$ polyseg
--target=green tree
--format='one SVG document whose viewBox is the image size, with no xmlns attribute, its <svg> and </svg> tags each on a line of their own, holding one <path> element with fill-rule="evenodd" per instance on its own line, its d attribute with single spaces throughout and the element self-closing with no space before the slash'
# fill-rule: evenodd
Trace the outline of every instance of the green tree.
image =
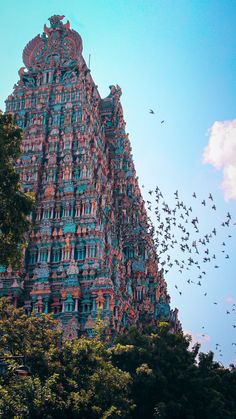
<svg viewBox="0 0 236 419">
<path fill-rule="evenodd" d="M 8 366 L 6 373 L 0 377 L 0 417 L 4 419 L 19 418 L 57 418 L 62 415 L 69 419 L 73 418 L 86 419 L 129 418 L 133 407 L 130 395 L 131 378 L 129 373 L 121 370 L 111 363 L 111 353 L 106 344 L 101 341 L 98 335 L 94 339 L 82 338 L 63 342 L 62 333 L 58 321 L 54 320 L 51 315 L 36 315 L 26 316 L 23 309 L 15 309 L 7 303 L 6 299 L 1 299 L 0 304 L 0 356 L 25 355 L 26 363 L 31 369 L 32 375 L 27 377 L 19 378 L 14 375 L 14 369 L 17 365 L 16 361 L 9 358 L 6 362 Z"/>
<path fill-rule="evenodd" d="M 15 265 L 20 263 L 23 249 L 26 243 L 26 238 L 25 233 L 28 231 L 30 224 L 28 217 L 33 208 L 34 201 L 31 195 L 23 193 L 20 189 L 19 180 L 19 176 L 16 171 L 14 164 L 21 153 L 22 131 L 14 125 L 13 117 L 9 114 L 2 114 L 0 111 L 0 264 L 7 266 L 10 264 Z"/>
<path fill-rule="evenodd" d="M 180 333 L 173 333 L 166 322 L 154 331 L 139 331 L 133 328 L 126 334 L 119 336 L 116 343 L 112 346 L 102 340 L 101 319 L 98 323 L 96 336 L 91 339 L 84 337 L 70 341 L 63 341 L 59 322 L 53 319 L 52 315 L 36 315 L 26 316 L 23 309 L 17 309 L 9 305 L 6 299 L 1 299 L 0 304 L 0 358 L 6 356 L 25 355 L 25 362 L 31 369 L 32 375 L 21 378 L 15 376 L 14 369 L 17 365 L 16 360 L 8 358 L 6 373 L 0 376 L 0 417 L 4 419 L 19 418 L 37 419 L 41 418 L 54 419 L 63 415 L 65 419 L 85 419 L 130 418 L 139 419 L 143 418 L 180 419 L 236 419 L 236 368 L 226 368 L 214 361 L 213 352 L 205 354 L 199 352 L 199 344 L 190 349 L 191 338 Z"/>
<path fill-rule="evenodd" d="M 182 332 L 174 333 L 170 330 L 168 324 L 164 324 L 154 333 L 140 333 L 137 329 L 132 329 L 125 335 L 118 337 L 119 344 L 112 348 L 113 358 L 113 363 L 120 368 L 130 373 L 133 382 L 131 396 L 137 408 L 133 411 L 133 418 L 137 419 L 141 418 L 196 419 L 205 419 L 236 418 L 236 372 L 234 368 L 228 369 L 213 360 L 213 353 L 204 354 L 199 352 L 200 345 L 196 345 L 190 350 L 191 336 L 184 336 Z"/>
</svg>

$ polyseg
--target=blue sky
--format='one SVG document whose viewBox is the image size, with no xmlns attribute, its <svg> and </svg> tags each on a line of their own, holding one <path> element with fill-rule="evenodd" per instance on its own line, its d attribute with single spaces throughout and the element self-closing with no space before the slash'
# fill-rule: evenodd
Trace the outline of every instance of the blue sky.
<svg viewBox="0 0 236 419">
<path fill-rule="evenodd" d="M 220 342 L 223 356 L 216 355 L 217 359 L 227 364 L 236 360 L 235 347 L 231 344 L 236 341 L 236 329 L 231 326 L 236 323 L 236 312 L 232 311 L 232 304 L 236 303 L 236 226 L 229 227 L 232 238 L 228 240 L 226 230 L 220 226 L 228 210 L 232 215 L 233 221 L 236 221 L 236 200 L 225 201 L 224 192 L 220 186 L 223 178 L 223 172 L 208 164 L 203 164 L 203 152 L 209 141 L 209 130 L 216 121 L 233 121 L 236 116 L 236 1 L 170 0 L 115 0 L 56 0 L 26 1 L 10 0 L 1 4 L 1 18 L 0 35 L 2 64 L 0 70 L 0 108 L 4 109 L 4 100 L 12 91 L 13 85 L 18 79 L 18 69 L 23 66 L 21 57 L 24 46 L 35 36 L 42 31 L 48 17 L 54 14 L 63 14 L 70 20 L 72 28 L 78 31 L 82 37 L 84 46 L 83 55 L 87 61 L 90 53 L 92 74 L 102 97 L 108 95 L 110 84 L 119 84 L 123 90 L 122 101 L 127 131 L 130 135 L 136 169 L 140 184 L 146 186 L 142 190 L 146 200 L 149 195 L 147 191 L 159 185 L 167 202 L 171 205 L 174 201 L 173 193 L 177 188 L 182 200 L 188 205 L 194 205 L 194 211 L 201 221 L 201 233 L 207 233 L 210 227 L 217 227 L 217 236 L 211 244 L 211 250 L 217 254 L 219 270 L 210 265 L 204 283 L 204 288 L 186 282 L 189 276 L 195 281 L 195 270 L 182 275 L 177 270 L 170 270 L 166 276 L 173 305 L 180 309 L 180 318 L 184 329 L 192 332 L 194 337 L 203 341 L 202 350 L 215 349 L 215 344 Z M 207 197 L 211 190 L 218 211 L 212 210 L 209 201 L 204 209 L 200 201 Z M 230 259 L 225 260 L 220 245 L 227 238 L 227 249 Z M 235 132 L 232 127 L 232 137 L 228 140 L 234 142 Z M 191 198 L 194 190 L 200 199 Z M 155 111 L 154 115 L 149 114 L 149 107 Z M 175 257 L 183 257 L 178 250 Z M 203 290 L 208 295 L 203 297 Z M 228 316 L 226 310 L 232 312 Z"/>
</svg>

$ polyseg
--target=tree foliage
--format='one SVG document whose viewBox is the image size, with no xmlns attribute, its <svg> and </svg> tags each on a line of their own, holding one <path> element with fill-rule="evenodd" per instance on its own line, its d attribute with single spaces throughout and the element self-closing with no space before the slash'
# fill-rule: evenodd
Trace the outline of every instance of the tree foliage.
<svg viewBox="0 0 236 419">
<path fill-rule="evenodd" d="M 0 376 L 0 417 L 4 419 L 19 418 L 57 418 L 63 415 L 64 418 L 93 419 L 119 418 L 136 419 L 142 418 L 183 419 L 217 419 L 228 418 L 232 419 L 236 417 L 236 372 L 234 368 L 228 369 L 214 361 L 213 353 L 199 353 L 199 344 L 190 349 L 191 338 L 180 333 L 174 335 L 170 330 L 168 324 L 164 324 L 155 331 L 140 332 L 132 328 L 127 334 L 120 336 L 115 344 L 101 340 L 101 332 L 91 339 L 84 337 L 70 341 L 63 341 L 59 323 L 50 315 L 36 315 L 26 316 L 23 309 L 12 308 L 3 298 L 0 302 L 0 358 L 6 356 L 6 373 Z M 25 354 L 25 363 L 31 368 L 32 376 L 20 378 L 14 375 L 14 368 L 19 364 L 8 356 Z"/>
<path fill-rule="evenodd" d="M 19 263 L 22 257 L 22 252 L 25 245 L 25 235 L 30 225 L 28 217 L 33 207 L 33 198 L 28 194 L 23 193 L 20 189 L 19 180 L 19 176 L 16 171 L 14 165 L 21 152 L 22 131 L 14 125 L 13 117 L 9 114 L 2 114 L 0 111 L 0 264 L 7 266 L 10 264 L 14 265 Z"/>
<path fill-rule="evenodd" d="M 124 351 L 113 348 L 113 363 L 120 368 L 129 372 L 132 378 L 132 397 L 136 406 L 133 417 L 138 418 L 199 419 L 209 419 L 236 418 L 236 372 L 234 368 L 228 369 L 214 361 L 212 351 L 207 354 L 199 353 L 200 345 L 197 344 L 190 350 L 191 336 L 184 336 L 182 332 L 172 333 L 168 325 L 164 325 L 155 333 L 141 333 L 134 329 L 119 338 L 119 343 L 123 345 Z M 127 345 L 131 348 L 127 351 Z"/>
<path fill-rule="evenodd" d="M 130 375 L 112 364 L 111 359 L 111 354 L 106 344 L 101 341 L 98 336 L 92 339 L 82 338 L 69 341 L 63 341 L 59 323 L 53 319 L 51 315 L 44 315 L 38 316 L 34 314 L 27 317 L 22 309 L 16 309 L 9 305 L 3 298 L 0 302 L 0 358 L 25 354 L 25 363 L 31 368 L 32 376 L 21 378 L 14 376 L 16 361 L 9 358 L 5 361 L 8 365 L 7 372 L 0 377 L 0 417 L 4 419 L 17 418 L 57 418 L 62 415 L 66 418 L 89 418 L 93 419 L 120 418 L 128 417 L 133 405 L 130 396 L 130 388 L 131 382 Z"/>
</svg>

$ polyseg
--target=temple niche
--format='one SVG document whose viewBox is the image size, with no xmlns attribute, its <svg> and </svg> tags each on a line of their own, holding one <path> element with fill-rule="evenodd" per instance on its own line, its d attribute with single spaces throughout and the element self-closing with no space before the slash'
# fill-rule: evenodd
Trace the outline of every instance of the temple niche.
<svg viewBox="0 0 236 419">
<path fill-rule="evenodd" d="M 24 306 L 26 313 L 30 314 L 33 310 L 39 314 L 52 312 L 63 326 L 68 339 L 83 333 L 92 334 L 94 323 L 98 316 L 103 319 L 108 336 L 123 331 L 133 324 L 141 326 L 145 322 L 155 325 L 161 320 L 170 321 L 173 329 L 177 329 L 179 325 L 176 311 L 172 312 L 164 278 L 158 267 L 158 260 L 148 228 L 147 216 L 137 179 L 132 156 L 130 141 L 126 132 L 121 103 L 121 88 L 117 85 L 110 86 L 110 93 L 105 99 L 101 98 L 82 53 L 82 39 L 76 31 L 70 28 L 69 22 L 63 23 L 64 16 L 49 17 L 50 27 L 44 25 L 43 35 L 38 35 L 27 44 L 23 52 L 24 67 L 19 70 L 19 80 L 6 101 L 6 111 L 14 115 L 16 124 L 24 130 L 21 158 L 17 161 L 17 169 L 20 175 L 22 190 L 35 193 L 36 207 L 32 217 L 33 226 L 25 256 L 25 264 L 18 273 L 1 266 L 0 295 L 5 295 L 16 305 Z"/>
</svg>

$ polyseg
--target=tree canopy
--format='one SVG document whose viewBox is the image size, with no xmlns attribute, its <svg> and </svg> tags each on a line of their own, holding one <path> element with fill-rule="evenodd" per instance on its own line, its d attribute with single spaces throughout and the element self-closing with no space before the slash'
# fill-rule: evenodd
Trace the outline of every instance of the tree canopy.
<svg viewBox="0 0 236 419">
<path fill-rule="evenodd" d="M 36 315 L 26 316 L 23 309 L 16 309 L 9 305 L 5 299 L 0 299 L 0 359 L 5 357 L 6 370 L 4 374 L 0 376 L 0 417 L 5 419 L 16 418 L 57 418 L 62 415 L 66 418 L 85 418 L 98 419 L 130 417 L 133 406 L 130 396 L 131 382 L 130 374 L 113 365 L 111 359 L 111 354 L 106 344 L 101 341 L 99 336 L 89 339 L 85 337 L 66 342 L 62 338 L 62 331 L 58 322 L 50 315 Z M 32 375 L 21 378 L 15 376 L 14 371 L 17 362 L 9 356 L 25 355 L 25 363 L 30 367 Z"/>
<path fill-rule="evenodd" d="M 50 315 L 36 315 L 26 316 L 23 309 L 17 309 L 10 306 L 6 299 L 0 299 L 0 359 L 4 359 L 5 373 L 0 376 L 0 417 L 4 419 L 17 418 L 45 418 L 50 419 L 59 417 L 84 419 L 129 418 L 217 419 L 236 417 L 236 371 L 234 367 L 226 368 L 214 361 L 212 352 L 205 354 L 199 352 L 199 344 L 190 349 L 191 338 L 180 333 L 172 333 L 168 324 L 163 323 L 155 332 L 150 330 L 140 332 L 136 329 L 131 329 L 128 333 L 118 337 L 116 342 L 106 341 L 99 332 L 94 338 L 81 337 L 70 341 L 64 341 L 59 322 Z M 9 356 L 24 355 L 26 364 L 30 367 L 31 375 L 20 378 L 13 373 L 19 362 Z"/>
<path fill-rule="evenodd" d="M 200 345 L 196 344 L 190 350 L 191 336 L 184 336 L 182 332 L 172 333 L 168 325 L 163 323 L 155 333 L 141 333 L 135 329 L 131 330 L 128 334 L 119 337 L 120 344 L 126 348 L 129 344 L 130 351 L 113 349 L 113 364 L 130 373 L 132 380 L 132 390 L 131 394 L 136 407 L 134 417 L 140 419 L 145 417 L 152 418 L 198 419 L 203 418 L 209 419 L 236 418 L 236 370 L 232 365 L 229 369 L 214 361 L 214 354 L 210 352 L 206 354 L 199 352 Z"/>
<path fill-rule="evenodd" d="M 15 163 L 21 152 L 22 130 L 15 126 L 12 115 L 8 114 L 2 114 L 0 111 L 0 264 L 7 266 L 10 264 L 15 265 L 20 263 L 26 241 L 25 233 L 28 231 L 30 224 L 28 216 L 29 216 L 33 208 L 34 201 L 31 195 L 23 193 L 20 189 L 19 176 L 15 168 Z"/>
</svg>

